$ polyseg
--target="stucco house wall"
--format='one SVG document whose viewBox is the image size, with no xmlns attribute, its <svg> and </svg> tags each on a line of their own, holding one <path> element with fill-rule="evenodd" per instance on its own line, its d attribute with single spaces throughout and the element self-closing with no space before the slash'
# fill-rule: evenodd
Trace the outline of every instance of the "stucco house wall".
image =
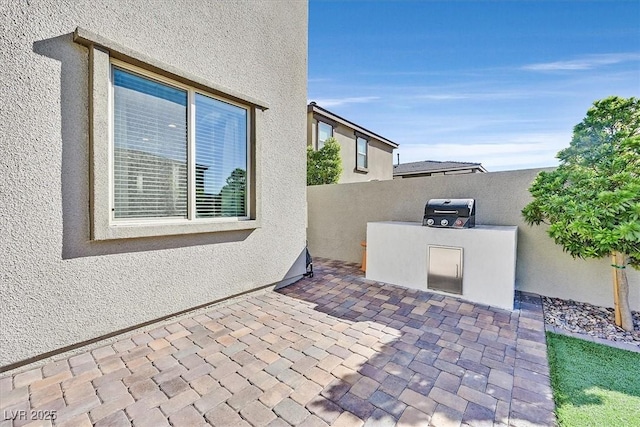
<svg viewBox="0 0 640 427">
<path fill-rule="evenodd" d="M 354 130 L 343 125 L 340 123 L 334 131 L 334 137 L 340 142 L 343 171 L 338 183 L 364 182 L 374 180 L 388 180 L 393 178 L 393 148 L 386 144 L 374 139 L 369 139 L 368 148 L 368 170 L 364 172 L 356 170 L 356 141 Z"/>
<path fill-rule="evenodd" d="M 401 221 L 422 222 L 426 201 L 432 198 L 475 198 L 477 203 L 476 224 L 518 226 L 516 277 L 516 289 L 549 296 L 586 302 L 607 307 L 613 307 L 612 281 L 610 259 L 586 260 L 574 259 L 566 253 L 548 237 L 545 226 L 529 226 L 524 222 L 520 212 L 531 199 L 528 189 L 540 169 L 525 170 L 449 176 L 436 176 L 365 183 L 313 186 L 308 188 L 308 239 L 310 255 L 352 262 L 361 263 L 363 250 L 359 242 L 366 240 L 367 222 L 388 221 Z M 630 290 L 630 302 L 633 310 L 640 310 L 640 271 L 627 268 Z M 464 233 L 464 228 L 456 232 Z"/>
<path fill-rule="evenodd" d="M 200 2 L 177 0 L 160 4 L 155 0 L 127 1 L 3 1 L 0 10 L 0 119 L 2 123 L 0 167 L 0 288 L 1 310 L 0 367 L 7 367 L 35 357 L 239 293 L 297 277 L 303 274 L 306 218 L 305 153 L 301 140 L 306 136 L 307 1 L 242 1 Z M 256 201 L 260 209 L 259 228 L 177 235 L 97 241 L 90 238 L 90 164 L 89 57 L 87 47 L 74 42 L 72 33 L 78 26 L 149 58 L 234 92 L 268 102 L 268 110 L 255 112 Z"/>
<path fill-rule="evenodd" d="M 343 171 L 338 183 L 344 183 L 363 182 L 375 180 L 393 180 L 393 151 L 397 144 L 390 145 L 372 136 L 368 136 L 368 167 L 366 172 L 357 170 L 356 165 L 356 132 L 362 128 L 348 125 L 344 122 L 336 122 L 334 114 L 326 117 L 328 123 L 334 124 L 333 136 L 339 143 L 341 148 L 340 155 L 341 155 Z M 318 112 L 308 111 L 307 116 L 307 145 L 317 148 L 317 140 Z M 311 108 L 317 109 L 317 105 Z"/>
</svg>

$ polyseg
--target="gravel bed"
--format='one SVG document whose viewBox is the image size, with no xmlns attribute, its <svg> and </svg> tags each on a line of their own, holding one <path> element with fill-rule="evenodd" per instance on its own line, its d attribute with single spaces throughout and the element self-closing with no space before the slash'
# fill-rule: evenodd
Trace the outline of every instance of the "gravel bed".
<svg viewBox="0 0 640 427">
<path fill-rule="evenodd" d="M 596 306 L 590 304 L 556 298 L 542 297 L 543 301 L 545 322 L 549 325 L 572 332 L 586 334 L 603 339 L 626 342 L 635 344 L 640 347 L 640 312 L 632 312 L 634 323 L 634 332 L 628 332 L 616 326 L 613 308 L 608 308 Z"/>
</svg>

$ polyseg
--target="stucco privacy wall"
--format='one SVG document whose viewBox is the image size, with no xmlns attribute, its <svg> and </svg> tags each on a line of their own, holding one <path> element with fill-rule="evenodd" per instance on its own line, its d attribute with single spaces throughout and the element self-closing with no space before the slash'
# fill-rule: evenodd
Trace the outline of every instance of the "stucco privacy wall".
<svg viewBox="0 0 640 427">
<path fill-rule="evenodd" d="M 548 237 L 544 226 L 530 227 L 524 223 L 520 211 L 530 200 L 528 188 L 540 169 L 451 176 L 437 176 L 377 182 L 329 185 L 308 187 L 308 240 L 311 255 L 359 263 L 362 258 L 361 241 L 366 240 L 366 222 L 385 221 L 421 221 L 426 201 L 431 198 L 474 198 L 477 202 L 476 224 L 518 226 L 517 264 L 516 269 L 516 289 L 611 307 L 613 303 L 610 260 L 574 260 Z M 640 311 L 640 272 L 629 268 L 630 298 L 632 309 Z"/>
<path fill-rule="evenodd" d="M 0 263 L 2 314 L 0 346 L 0 367 L 67 346 L 303 273 L 305 263 L 296 263 L 305 246 L 305 148 L 301 142 L 306 136 L 307 3 L 303 1 L 230 1 L 202 2 L 182 0 L 162 1 L 69 1 L 53 0 L 32 2 L 0 0 L 0 121 L 2 125 L 0 167 Z M 72 42 L 72 32 L 79 26 L 132 50 L 226 88 L 267 102 L 269 110 L 256 112 L 256 134 L 261 142 L 257 168 L 260 172 L 261 227 L 257 230 L 97 242 L 89 242 L 88 48 Z"/>
</svg>

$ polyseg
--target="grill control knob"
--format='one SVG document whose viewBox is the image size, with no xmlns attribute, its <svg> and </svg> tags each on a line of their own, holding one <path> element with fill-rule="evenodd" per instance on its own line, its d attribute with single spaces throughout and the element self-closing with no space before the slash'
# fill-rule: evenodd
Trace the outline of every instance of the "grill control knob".
<svg viewBox="0 0 640 427">
<path fill-rule="evenodd" d="M 442 219 L 440 222 L 441 225 L 443 226 L 447 226 L 449 223 L 447 219 Z"/>
<path fill-rule="evenodd" d="M 428 218 L 430 219 L 427 219 L 427 225 L 431 226 L 432 225 L 434 224 L 434 220 L 432 218 Z"/>
</svg>

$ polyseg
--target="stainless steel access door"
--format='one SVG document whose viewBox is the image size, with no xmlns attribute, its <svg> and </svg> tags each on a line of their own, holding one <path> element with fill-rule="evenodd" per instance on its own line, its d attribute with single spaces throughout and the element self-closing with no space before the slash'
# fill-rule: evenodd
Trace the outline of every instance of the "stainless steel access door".
<svg viewBox="0 0 640 427">
<path fill-rule="evenodd" d="M 463 267 L 463 249 L 454 247 L 428 246 L 428 257 L 427 288 L 462 295 Z"/>
</svg>

